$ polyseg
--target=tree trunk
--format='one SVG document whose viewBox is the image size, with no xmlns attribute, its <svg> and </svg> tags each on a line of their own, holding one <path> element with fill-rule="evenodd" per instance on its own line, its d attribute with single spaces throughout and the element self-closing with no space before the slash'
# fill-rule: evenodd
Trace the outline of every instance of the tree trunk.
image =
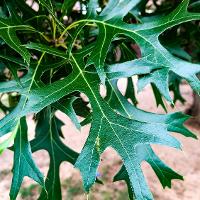
<svg viewBox="0 0 200 200">
<path fill-rule="evenodd" d="M 196 120 L 199 125 L 200 123 L 200 96 L 196 94 L 194 94 L 194 102 L 192 107 L 191 108 L 191 112 L 192 116 L 196 117 L 195 118 L 195 122 Z M 200 74 L 198 74 L 198 78 L 200 79 Z"/>
<path fill-rule="evenodd" d="M 191 114 L 195 117 L 196 121 L 200 124 L 200 96 L 196 94 L 194 94 L 194 101 L 193 105 L 191 109 L 192 113 Z"/>
</svg>

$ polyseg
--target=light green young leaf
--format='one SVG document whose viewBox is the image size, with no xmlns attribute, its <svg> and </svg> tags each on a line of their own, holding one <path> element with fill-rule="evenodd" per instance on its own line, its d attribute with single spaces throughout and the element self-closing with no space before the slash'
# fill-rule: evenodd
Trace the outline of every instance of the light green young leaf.
<svg viewBox="0 0 200 200">
<path fill-rule="evenodd" d="M 11 135 L 10 135 L 8 139 L 7 139 L 1 143 L 0 144 L 0 156 L 2 154 L 4 150 L 8 148 L 14 140 L 16 136 L 18 130 L 19 124 L 19 123 L 18 121 L 14 130 L 13 130 Z"/>
</svg>

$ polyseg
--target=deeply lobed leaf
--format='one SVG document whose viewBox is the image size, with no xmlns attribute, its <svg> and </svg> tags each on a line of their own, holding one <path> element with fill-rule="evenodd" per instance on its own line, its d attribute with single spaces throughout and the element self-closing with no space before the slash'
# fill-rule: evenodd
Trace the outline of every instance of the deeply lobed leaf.
<svg viewBox="0 0 200 200">
<path fill-rule="evenodd" d="M 196 75 L 200 70 L 200 66 L 177 57 L 160 41 L 160 37 L 165 31 L 185 22 L 200 19 L 200 14 L 188 12 L 189 0 L 183 0 L 175 10 L 164 16 L 140 17 L 138 11 L 146 1 L 133 1 L 129 0 L 117 1 L 110 0 L 107 4 L 101 7 L 101 12 L 96 12 L 99 7 L 98 1 L 89 1 L 87 5 L 87 15 L 70 24 L 66 28 L 53 5 L 59 5 L 57 1 L 45 0 L 40 0 L 38 17 L 31 12 L 31 18 L 23 22 L 26 13 L 20 17 L 19 13 L 11 12 L 9 19 L 3 13 L 0 22 L 0 36 L 7 45 L 0 54 L 0 61 L 8 67 L 13 75 L 14 79 L 0 83 L 0 93 L 19 93 L 19 104 L 0 121 L 0 136 L 4 136 L 11 131 L 13 132 L 11 139 L 0 145 L 0 149 L 4 150 L 14 138 L 14 147 L 10 148 L 14 151 L 13 179 L 10 196 L 12 200 L 16 198 L 24 176 L 28 176 L 43 186 L 39 199 L 62 199 L 59 172 L 59 168 L 62 162 L 67 161 L 80 169 L 83 178 L 84 188 L 88 192 L 97 179 L 97 171 L 101 155 L 109 146 L 117 151 L 123 160 L 123 165 L 113 181 L 126 180 L 131 199 L 154 199 L 148 187 L 141 169 L 141 164 L 144 160 L 150 164 L 164 187 L 171 187 L 171 179 L 182 179 L 182 177 L 161 161 L 151 148 L 151 144 L 159 144 L 180 149 L 180 142 L 169 133 L 176 132 L 188 137 L 197 137 L 182 125 L 189 117 L 181 113 L 176 113 L 161 115 L 145 112 L 128 102 L 127 98 L 131 98 L 135 105 L 134 87 L 131 77 L 135 75 L 139 76 L 138 87 L 141 91 L 147 84 L 151 83 L 156 97 L 157 103 L 163 105 L 162 96 L 171 103 L 174 103 L 169 93 L 169 81 L 172 72 L 175 77 L 172 86 L 177 79 L 177 74 L 181 78 L 186 79 L 193 89 L 198 93 L 200 92 L 200 82 Z M 65 145 L 61 140 L 62 135 L 61 130 L 62 123 L 54 116 L 57 109 L 67 114 L 79 130 L 83 124 L 92 123 L 88 138 L 80 155 Z M 31 158 L 31 151 L 27 135 L 27 128 L 25 116 L 36 113 L 36 130 L 35 139 L 30 141 L 33 152 L 44 149 L 49 153 L 50 165 L 47 177 L 44 184 L 43 176 Z M 130 48 L 126 57 L 116 62 L 108 59 L 115 42 L 119 42 L 125 49 L 129 49 L 122 41 L 120 37 L 135 41 L 141 50 L 141 58 L 138 53 L 136 57 L 129 54 L 134 50 Z M 128 85 L 125 97 L 118 91 L 117 80 L 121 78 L 128 78 Z M 47 27 L 44 33 L 37 29 L 33 23 L 27 23 L 41 16 L 45 18 L 43 25 Z M 62 17 L 66 14 L 73 12 L 73 6 L 77 1 L 70 1 L 69 6 L 65 0 L 61 8 Z M 19 35 L 15 31 L 32 31 L 25 43 L 31 41 L 27 44 L 22 46 Z M 133 14 L 140 23 L 129 24 L 124 21 L 128 14 Z M 104 99 L 100 94 L 99 87 L 102 82 L 107 88 L 107 95 Z M 76 100 L 80 99 L 82 92 L 88 97 L 89 102 L 79 101 L 76 109 L 74 105 Z M 11 51 L 8 46 L 20 54 L 26 63 L 17 57 L 11 55 Z M 179 90 L 177 85 L 173 88 L 176 93 L 175 99 L 181 99 Z M 85 118 L 81 124 L 77 118 L 77 114 Z M 23 71 L 23 75 L 18 77 L 19 69 Z M 22 7 L 26 8 L 26 4 L 22 1 Z M 85 6 L 86 2 L 82 2 L 81 6 Z M 33 32 L 38 34 L 33 36 Z M 34 59 L 30 59 L 32 54 Z"/>
</svg>

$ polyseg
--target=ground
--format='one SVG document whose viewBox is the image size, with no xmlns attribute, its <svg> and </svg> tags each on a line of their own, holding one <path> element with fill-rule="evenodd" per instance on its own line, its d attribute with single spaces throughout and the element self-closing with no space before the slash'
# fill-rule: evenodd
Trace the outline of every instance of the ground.
<svg viewBox="0 0 200 200">
<path fill-rule="evenodd" d="M 144 163 L 142 165 L 143 170 L 153 194 L 156 200 L 200 200 L 200 191 L 199 187 L 200 183 L 200 142 L 197 140 L 185 138 L 177 134 L 174 135 L 181 140 L 183 148 L 181 152 L 171 148 L 154 145 L 153 147 L 157 154 L 168 164 L 174 169 L 184 176 L 184 181 L 180 181 L 174 180 L 172 183 L 172 189 L 162 189 L 161 185 L 155 175 L 153 171 L 148 164 Z M 89 199 L 94 200 L 123 200 L 128 199 L 125 183 L 121 182 L 117 183 L 112 183 L 112 178 L 111 178 L 120 167 L 121 163 L 120 158 L 113 149 L 107 149 L 102 156 L 101 167 L 99 168 L 100 178 L 104 181 L 104 185 L 95 185 L 89 195 Z M 80 173 L 70 165 L 64 162 L 61 166 L 60 174 L 62 181 L 63 200 L 86 200 L 87 197 L 82 188 L 81 182 Z M 58 116 L 67 124 L 62 129 L 66 138 L 68 138 L 64 142 L 71 147 L 80 152 L 87 137 L 89 126 L 82 128 L 81 133 L 79 133 L 69 119 L 58 112 Z M 12 153 L 6 150 L 0 158 L 0 199 L 5 200 L 9 200 L 9 191 L 12 175 L 10 171 L 12 167 Z M 145 110 L 163 114 L 162 108 L 157 109 L 153 100 L 153 96 L 150 89 L 146 88 L 142 93 L 138 95 L 140 104 L 139 107 Z M 22 188 L 18 197 L 18 199 L 33 200 L 37 199 L 39 186 L 25 177 Z M 180 87 L 183 95 L 187 101 L 186 105 L 181 105 L 181 103 L 177 103 L 173 111 L 168 105 L 169 112 L 174 111 L 185 111 L 192 105 L 193 97 L 191 89 L 185 84 Z M 34 154 L 34 159 L 43 173 L 46 174 L 48 169 L 49 158 L 47 153 L 43 151 Z M 186 123 L 187 127 L 193 131 L 200 137 L 200 127 L 196 124 L 194 118 Z M 29 129 L 30 135 L 33 135 L 34 128 L 34 124 L 29 120 L 31 124 Z M 124 83 L 121 83 L 122 91 Z"/>
</svg>

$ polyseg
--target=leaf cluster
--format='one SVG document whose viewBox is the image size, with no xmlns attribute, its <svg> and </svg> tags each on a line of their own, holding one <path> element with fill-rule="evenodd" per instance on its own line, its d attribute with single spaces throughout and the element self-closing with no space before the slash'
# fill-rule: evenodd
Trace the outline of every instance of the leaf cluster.
<svg viewBox="0 0 200 200">
<path fill-rule="evenodd" d="M 130 199 L 154 199 L 145 180 L 140 164 L 144 161 L 149 163 L 160 181 L 163 187 L 171 187 L 171 179 L 183 179 L 183 177 L 174 171 L 161 160 L 153 151 L 150 144 L 158 144 L 181 149 L 181 143 L 169 133 L 174 132 L 190 137 L 197 138 L 194 134 L 184 126 L 184 122 L 190 117 L 182 113 L 154 114 L 137 108 L 138 101 L 135 94 L 136 90 L 141 92 L 146 85 L 151 85 L 157 105 L 162 107 L 166 111 L 165 100 L 173 106 L 178 101 L 185 102 L 180 92 L 180 85 L 182 80 L 186 80 L 198 95 L 200 91 L 200 82 L 196 75 L 200 72 L 200 64 L 197 65 L 199 52 L 191 52 L 194 46 L 198 47 L 199 43 L 196 38 L 199 32 L 200 2 L 187 0 L 179 1 L 155 1 L 151 2 L 147 0 L 90 0 L 86 1 L 66 0 L 41 0 L 35 1 L 13 0 L 0 1 L 0 91 L 1 95 L 0 107 L 5 116 L 0 120 L 0 137 L 10 133 L 9 137 L 0 144 L 0 153 L 8 148 L 14 152 L 13 177 L 10 193 L 10 199 L 16 199 L 24 177 L 28 176 L 40 184 L 43 188 L 39 198 L 57 200 L 62 199 L 59 169 L 62 162 L 67 161 L 80 170 L 83 180 L 84 189 L 87 193 L 95 182 L 102 183 L 97 177 L 101 154 L 110 146 L 122 157 L 123 164 L 112 181 L 119 181 L 123 180 L 127 183 Z M 66 114 L 72 121 L 78 130 L 88 124 L 92 125 L 86 142 L 81 152 L 76 152 L 63 143 L 64 136 L 61 129 L 64 124 L 54 114 L 58 110 Z M 45 178 L 36 165 L 31 154 L 40 150 L 46 150 L 50 158 L 49 171 Z M 33 140 L 29 140 L 27 133 L 27 123 L 26 116 L 33 114 L 36 125 L 35 136 Z M 127 78 L 126 90 L 124 95 L 119 91 L 118 80 L 122 78 Z M 106 97 L 102 96 L 100 92 L 101 84 L 106 88 Z M 137 88 L 133 81 L 133 75 L 138 78 Z M 89 99 L 83 98 L 83 94 Z"/>
</svg>

